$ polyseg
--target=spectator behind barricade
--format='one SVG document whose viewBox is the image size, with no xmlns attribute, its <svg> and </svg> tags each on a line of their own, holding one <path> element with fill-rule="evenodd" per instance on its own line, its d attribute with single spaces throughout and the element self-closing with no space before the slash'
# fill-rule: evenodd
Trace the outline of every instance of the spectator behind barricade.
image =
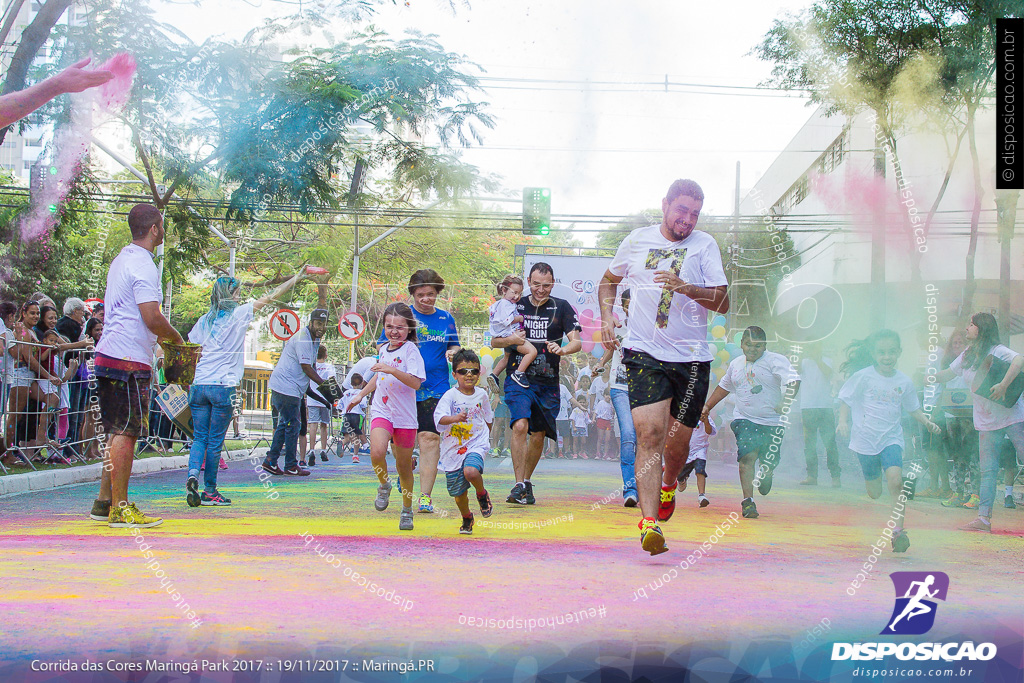
<svg viewBox="0 0 1024 683">
<path fill-rule="evenodd" d="M 45 396 L 38 383 L 38 379 L 49 380 L 59 384 L 59 378 L 54 375 L 44 366 L 45 361 L 40 358 L 41 343 L 33 330 L 39 322 L 39 303 L 28 301 L 22 306 L 20 322 L 15 325 L 15 349 L 11 354 L 14 361 L 14 368 L 11 379 L 8 419 L 6 428 L 7 442 L 10 446 L 18 446 L 20 442 L 26 442 L 25 457 L 30 458 L 38 453 L 40 436 L 34 429 L 36 422 L 29 414 L 30 399 L 37 404 L 45 403 Z"/>
<path fill-rule="evenodd" d="M 67 365 L 74 356 L 78 361 L 78 371 L 69 383 L 68 428 L 67 435 L 71 445 L 79 440 L 80 424 L 84 416 L 87 389 L 86 385 L 87 373 L 84 353 L 72 356 L 70 352 L 78 350 L 83 351 L 94 343 L 84 336 L 84 326 L 88 317 L 84 302 L 80 298 L 71 297 L 66 300 L 63 307 L 64 316 L 57 320 L 55 328 L 69 343 L 62 344 L 62 348 L 66 353 L 62 359 Z"/>
<path fill-rule="evenodd" d="M 29 302 L 34 302 L 39 304 L 40 308 L 47 306 L 54 308 L 56 311 L 56 305 L 52 298 L 51 298 L 41 291 L 36 291 L 29 298 Z"/>
<path fill-rule="evenodd" d="M 59 354 L 52 353 L 50 370 L 62 380 L 59 386 L 55 386 L 51 383 L 40 380 L 40 385 L 48 385 L 47 389 L 53 389 L 53 392 L 47 391 L 47 406 L 51 412 L 54 408 L 58 410 L 56 435 L 58 442 L 67 439 L 69 424 L 68 414 L 70 403 L 69 381 L 77 374 L 80 363 L 78 358 L 72 358 L 65 364 Z M 48 440 L 50 447 L 49 456 L 46 462 L 53 463 L 63 462 L 70 464 L 71 460 L 64 452 L 63 446 Z M 59 344 L 67 341 L 54 329 L 46 331 L 42 339 L 45 344 Z M 40 429 L 42 434 L 48 435 L 50 420 L 50 412 L 40 414 Z M 51 401 L 51 396 L 57 401 Z"/>
<path fill-rule="evenodd" d="M 41 340 L 46 332 L 55 328 L 56 322 L 58 317 L 55 306 L 47 303 L 40 302 L 40 310 L 39 319 L 33 330 L 37 338 Z"/>
<path fill-rule="evenodd" d="M 586 407 L 587 398 L 584 392 L 580 392 L 576 397 L 576 403 L 570 414 L 570 420 L 572 424 L 573 451 L 572 456 L 575 459 L 579 458 L 588 459 L 586 452 L 586 441 L 588 434 L 588 425 L 591 421 L 589 411 Z"/>
<path fill-rule="evenodd" d="M 99 302 L 93 306 L 92 311 L 92 318 L 97 319 L 102 323 L 104 319 L 105 310 L 103 302 Z"/>
<path fill-rule="evenodd" d="M 610 388 L 605 388 L 601 394 L 596 397 L 596 404 L 594 408 L 595 421 L 598 433 L 597 452 L 597 459 L 611 459 L 612 425 L 615 415 L 610 396 Z"/>
<path fill-rule="evenodd" d="M 95 438 L 96 434 L 96 416 L 88 410 L 92 404 L 91 397 L 95 395 L 92 384 L 93 373 L 91 367 L 96 352 L 91 349 L 83 353 L 79 374 L 84 378 L 83 389 L 83 403 L 86 411 L 80 416 L 78 440 L 80 444 L 79 449 L 84 448 L 83 455 L 87 460 L 98 459 L 102 457 L 99 441 Z M 102 337 L 104 324 L 99 318 L 90 318 L 85 325 L 85 337 L 94 349 Z"/>
<path fill-rule="evenodd" d="M 14 360 L 9 354 L 14 341 L 14 326 L 18 311 L 18 307 L 11 302 L 0 302 L 0 355 L 0 392 L 0 406 L 6 405 L 9 378 L 14 366 Z M 6 442 L 0 440 L 0 461 L 5 466 L 11 464 L 6 453 Z"/>
<path fill-rule="evenodd" d="M 87 323 L 85 329 L 86 337 L 91 341 L 91 345 L 94 347 L 98 344 L 102 336 L 104 324 L 103 321 L 97 318 L 92 318 Z M 94 354 L 94 351 L 90 351 L 87 356 L 91 358 Z"/>
<path fill-rule="evenodd" d="M 18 312 L 18 307 L 13 302 L 0 302 L 0 337 L 3 341 L 2 358 L 0 361 L 0 379 L 6 387 L 8 379 L 9 367 L 13 367 L 13 359 L 8 363 L 10 348 L 14 341 L 14 328 Z"/>
<path fill-rule="evenodd" d="M 81 340 L 84 332 L 84 325 L 88 316 L 86 310 L 84 302 L 78 298 L 71 297 L 66 300 L 63 307 L 64 316 L 58 319 L 55 326 L 58 332 L 64 337 L 71 342 L 77 342 Z"/>
</svg>

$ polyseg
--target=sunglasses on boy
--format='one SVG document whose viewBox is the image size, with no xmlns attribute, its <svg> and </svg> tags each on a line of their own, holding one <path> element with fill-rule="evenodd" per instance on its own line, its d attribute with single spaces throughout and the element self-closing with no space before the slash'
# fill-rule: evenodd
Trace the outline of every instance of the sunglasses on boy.
<svg viewBox="0 0 1024 683">
<path fill-rule="evenodd" d="M 464 376 L 468 375 L 475 376 L 480 374 L 480 368 L 460 368 L 455 371 L 456 374 Z"/>
</svg>

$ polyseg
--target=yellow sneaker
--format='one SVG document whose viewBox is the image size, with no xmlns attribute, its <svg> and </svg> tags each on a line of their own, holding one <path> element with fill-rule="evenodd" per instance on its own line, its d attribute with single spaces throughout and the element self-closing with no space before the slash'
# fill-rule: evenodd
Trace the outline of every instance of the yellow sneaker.
<svg viewBox="0 0 1024 683">
<path fill-rule="evenodd" d="M 980 503 L 980 497 L 976 494 L 972 494 L 968 501 L 963 504 L 963 508 L 975 509 L 979 507 Z"/>
<path fill-rule="evenodd" d="M 644 550 L 649 552 L 652 556 L 663 553 L 668 551 L 666 544 L 665 538 L 660 529 L 653 519 L 646 518 L 641 520 L 639 526 L 641 533 L 641 543 Z"/>
<path fill-rule="evenodd" d="M 154 527 L 164 523 L 161 518 L 147 516 L 138 509 L 133 502 L 120 506 L 111 506 L 109 519 L 108 523 L 110 528 L 129 528 L 134 527 L 141 528 Z"/>
</svg>

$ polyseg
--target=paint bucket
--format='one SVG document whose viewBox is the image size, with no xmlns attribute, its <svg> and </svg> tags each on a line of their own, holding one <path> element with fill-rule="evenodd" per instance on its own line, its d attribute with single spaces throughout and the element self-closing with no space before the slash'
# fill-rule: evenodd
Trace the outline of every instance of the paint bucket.
<svg viewBox="0 0 1024 683">
<path fill-rule="evenodd" d="M 193 382 L 196 368 L 201 352 L 202 346 L 194 343 L 176 344 L 164 341 L 160 343 L 164 350 L 164 371 L 166 382 L 170 384 L 178 384 L 188 387 Z"/>
</svg>

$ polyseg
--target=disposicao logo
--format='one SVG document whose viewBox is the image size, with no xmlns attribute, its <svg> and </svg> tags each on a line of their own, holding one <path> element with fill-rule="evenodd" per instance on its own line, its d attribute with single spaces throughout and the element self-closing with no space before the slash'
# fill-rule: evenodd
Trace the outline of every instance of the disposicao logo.
<svg viewBox="0 0 1024 683">
<path fill-rule="evenodd" d="M 895 590 L 895 606 L 880 635 L 923 635 L 933 627 L 939 601 L 946 601 L 950 578 L 943 572 L 895 572 L 890 574 Z M 976 645 L 971 641 L 940 643 L 903 643 L 881 642 L 855 643 L 833 643 L 832 660 L 879 660 L 894 654 L 899 660 L 987 661 L 995 658 L 998 648 L 992 643 L 981 643 Z"/>
<path fill-rule="evenodd" d="M 937 600 L 946 601 L 949 584 L 949 576 L 942 572 L 897 572 L 889 574 L 895 589 L 896 600 L 894 608 L 885 628 L 881 631 L 881 635 L 919 635 L 927 633 L 933 626 L 937 608 Z"/>
</svg>

